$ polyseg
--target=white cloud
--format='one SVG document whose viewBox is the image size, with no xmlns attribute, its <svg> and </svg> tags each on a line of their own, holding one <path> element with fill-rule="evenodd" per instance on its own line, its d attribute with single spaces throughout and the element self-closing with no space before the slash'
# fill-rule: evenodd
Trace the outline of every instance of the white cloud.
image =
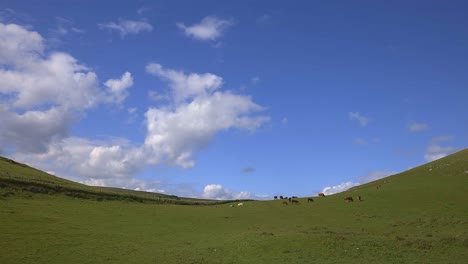
<svg viewBox="0 0 468 264">
<path fill-rule="evenodd" d="M 352 120 L 357 120 L 359 122 L 362 127 L 364 127 L 368 124 L 369 120 L 369 118 L 363 116 L 357 112 L 349 112 L 349 119 Z"/>
<path fill-rule="evenodd" d="M 349 182 L 342 182 L 341 184 L 333 186 L 325 187 L 322 191 L 324 194 L 329 195 L 339 193 L 347 190 L 353 187 L 361 185 L 370 182 L 389 176 L 395 174 L 395 172 L 387 171 L 371 171 L 366 175 L 357 177 L 358 182 L 347 181 Z"/>
<path fill-rule="evenodd" d="M 116 187 L 131 190 L 143 191 L 161 193 L 167 192 L 161 188 L 162 183 L 160 181 L 154 180 L 125 179 L 117 178 L 98 179 L 90 178 L 79 182 L 90 186 L 111 187 Z"/>
<path fill-rule="evenodd" d="M 193 157 L 196 152 L 208 144 L 216 133 L 233 128 L 244 130 L 253 131 L 269 120 L 266 116 L 253 116 L 264 108 L 254 103 L 250 97 L 225 92 L 217 91 L 222 86 L 222 78 L 211 73 L 199 74 L 194 73 L 186 74 L 182 72 L 163 68 L 160 64 L 151 63 L 146 68 L 147 72 L 168 82 L 175 105 L 149 109 L 146 113 L 147 127 L 148 132 L 144 145 L 152 149 L 158 159 L 186 168 L 193 167 L 195 163 Z"/>
<path fill-rule="evenodd" d="M 150 32 L 153 30 L 153 26 L 147 22 L 145 21 L 141 21 L 127 20 L 119 19 L 118 22 L 111 22 L 103 24 L 98 24 L 99 29 L 106 29 L 110 31 L 114 31 L 118 32 L 121 36 L 122 37 L 124 37 L 129 34 L 138 34 L 142 32 Z"/>
<path fill-rule="evenodd" d="M 363 176 L 357 177 L 359 184 L 363 184 L 374 181 L 379 179 L 384 178 L 391 175 L 396 174 L 396 172 L 388 171 L 370 171 L 368 174 Z"/>
<path fill-rule="evenodd" d="M 170 69 L 164 69 L 160 64 L 154 63 L 146 65 L 146 72 L 150 74 L 158 77 L 168 82 L 173 94 L 173 96 L 176 101 L 180 101 L 202 95 L 205 95 L 221 87 L 223 81 L 221 77 L 210 73 L 198 74 L 194 73 L 186 74 L 183 72 Z"/>
<path fill-rule="evenodd" d="M 221 37 L 227 28 L 233 25 L 233 21 L 225 20 L 221 19 L 214 16 L 208 16 L 203 18 L 201 22 L 190 26 L 186 26 L 185 24 L 180 22 L 176 23 L 177 27 L 183 31 L 186 36 L 192 37 L 199 40 L 215 40 Z"/>
<path fill-rule="evenodd" d="M 17 65 L 27 64 L 30 61 L 43 53 L 44 49 L 43 38 L 36 32 L 30 31 L 16 24 L 7 24 L 7 25 L 0 23 L 0 65 L 10 64 Z"/>
<path fill-rule="evenodd" d="M 408 126 L 408 130 L 412 132 L 418 132 L 423 131 L 428 129 L 428 125 L 423 123 L 418 123 L 414 122 L 412 123 Z"/>
<path fill-rule="evenodd" d="M 251 114 L 264 109 L 251 101 L 250 97 L 237 95 L 226 92 L 217 92 L 210 95 L 197 97 L 191 102 L 179 105 L 175 109 L 165 108 L 150 108 L 146 113 L 147 127 L 148 131 L 145 144 L 151 148 L 159 158 L 180 166 L 186 168 L 194 166 L 193 155 L 200 149 L 207 145 L 217 132 L 234 128 L 253 131 L 254 130 L 270 119 L 264 116 L 250 116 Z"/>
<path fill-rule="evenodd" d="M 14 146 L 18 152 L 29 152 L 38 153 L 46 151 L 50 142 L 59 140 L 65 137 L 68 132 L 68 127 L 72 121 L 72 115 L 68 109 L 61 107 L 56 107 L 43 111 L 27 111 L 24 113 L 20 114 L 3 109 L 0 104 L 0 116 L 1 120 L 0 133 L 0 143 L 4 146 Z"/>
<path fill-rule="evenodd" d="M 148 163 L 143 149 L 131 145 L 125 139 L 116 140 L 108 142 L 98 141 L 94 141 L 82 138 L 72 137 L 67 137 L 59 142 L 55 142 L 48 145 L 47 151 L 40 153 L 19 153 L 15 154 L 15 158 L 24 162 L 34 165 L 43 170 L 52 170 L 61 175 L 81 178 L 84 177 L 89 179 L 122 178 L 129 178 L 141 170 Z"/>
<path fill-rule="evenodd" d="M 0 96 L 0 115 L 2 122 L 0 129 L 0 143 L 5 146 L 10 146 L 21 152 L 40 152 L 45 151 L 49 143 L 60 140 L 67 135 L 69 127 L 83 111 L 105 101 L 106 96 L 99 87 L 97 75 L 68 54 L 60 52 L 51 52 L 48 56 L 44 55 L 44 39 L 37 33 L 15 24 L 5 25 L 0 23 Z"/>
<path fill-rule="evenodd" d="M 322 192 L 326 195 L 329 195 L 345 191 L 352 187 L 359 185 L 360 185 L 360 183 L 352 182 L 343 182 L 341 184 L 329 187 L 325 187 Z"/>
<path fill-rule="evenodd" d="M 443 135 L 443 136 L 434 137 L 431 141 L 430 144 L 426 150 L 426 152 L 424 156 L 425 160 L 430 161 L 428 162 L 433 161 L 444 157 L 458 150 L 458 148 L 451 146 L 443 146 L 441 145 L 454 139 L 453 138 L 452 136 Z"/>
<path fill-rule="evenodd" d="M 109 101 L 117 103 L 122 103 L 128 95 L 128 93 L 127 89 L 133 85 L 133 79 L 130 72 L 125 72 L 121 77 L 120 79 L 110 79 L 105 82 L 105 86 L 109 88 L 108 89 L 107 91 L 109 96 L 108 99 Z"/>
<path fill-rule="evenodd" d="M 100 141 L 68 136 L 69 127 L 88 109 L 102 103 L 110 102 L 121 103 L 128 94 L 128 88 L 132 86 L 133 79 L 130 73 L 126 72 L 119 78 L 106 80 L 105 85 L 106 89 L 101 88 L 96 74 L 67 53 L 53 52 L 44 55 L 45 48 L 42 37 L 37 33 L 16 25 L 4 25 L 0 23 L 0 116 L 2 122 L 0 128 L 0 145 L 13 153 L 14 158 L 46 171 L 54 171 L 57 175 L 88 182 L 114 185 L 125 181 L 132 182 L 132 177 L 147 166 L 159 164 L 163 162 L 187 168 L 195 165 L 195 153 L 207 145 L 215 134 L 230 129 L 253 131 L 269 120 L 268 116 L 256 115 L 265 109 L 254 103 L 249 96 L 234 94 L 228 91 L 219 91 L 222 84 L 222 78 L 211 73 L 199 74 L 182 72 L 164 68 L 158 64 L 148 64 L 147 71 L 168 83 L 170 91 L 167 104 L 149 108 L 145 113 L 147 129 L 147 134 L 144 142 L 136 145 L 124 139 L 115 139 Z M 250 193 L 233 193 L 233 197 L 248 197 Z M 179 188 L 180 193 L 197 194 L 187 189 Z M 135 183 L 128 188 L 145 188 Z M 162 189 L 157 186 L 151 186 L 146 189 Z M 137 110 L 129 109 L 130 114 Z"/>
<path fill-rule="evenodd" d="M 225 200 L 246 199 L 263 199 L 266 197 L 257 196 L 249 192 L 235 192 L 225 188 L 221 185 L 217 184 L 210 184 L 205 186 L 200 198 L 210 199 L 221 200 Z"/>
</svg>

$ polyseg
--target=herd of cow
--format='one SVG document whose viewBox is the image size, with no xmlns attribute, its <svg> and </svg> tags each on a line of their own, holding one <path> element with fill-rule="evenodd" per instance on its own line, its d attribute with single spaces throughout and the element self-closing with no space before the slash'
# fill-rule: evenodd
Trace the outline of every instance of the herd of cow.
<svg viewBox="0 0 468 264">
<path fill-rule="evenodd" d="M 294 204 L 299 204 L 299 200 L 295 200 L 299 197 L 295 196 L 288 197 L 280 196 L 274 196 L 274 200 L 280 199 L 281 200 L 288 200 L 286 201 L 282 201 L 282 205 L 289 205 L 289 203 Z M 349 202 L 354 202 L 354 200 L 352 196 L 348 196 L 344 198 L 344 201 Z M 356 195 L 356 200 L 360 202 L 364 200 L 362 198 L 359 194 L 357 197 Z M 308 203 L 313 202 L 314 202 L 314 199 L 310 197 L 306 199 Z M 318 193 L 317 196 L 320 197 L 324 197 L 327 196 L 323 193 Z M 379 184 L 377 185 L 376 186 L 377 190 L 381 190 L 382 188 L 383 187 Z M 242 206 L 245 204 L 241 203 L 240 203 L 236 205 L 238 206 Z M 233 207 L 233 205 L 230 205 L 230 207 Z M 386 183 L 386 181 L 383 182 Z"/>
<path fill-rule="evenodd" d="M 283 201 L 282 204 L 283 205 L 289 205 L 290 202 L 292 204 L 299 204 L 299 200 L 297 200 L 295 199 L 299 197 L 294 196 L 290 197 L 277 196 L 273 196 L 276 201 L 278 198 L 282 200 L 289 200 L 287 201 Z M 348 196 L 344 198 L 344 201 L 349 202 L 354 202 L 354 201 L 353 197 L 349 196 Z M 356 195 L 356 200 L 360 202 L 364 200 L 362 198 L 359 194 L 357 197 Z M 310 197 L 306 199 L 308 203 L 313 202 L 314 202 L 314 199 Z M 318 193 L 318 197 L 325 197 L 325 194 L 323 193 Z M 378 185 L 377 187 L 380 191 L 381 187 L 382 186 Z"/>
</svg>

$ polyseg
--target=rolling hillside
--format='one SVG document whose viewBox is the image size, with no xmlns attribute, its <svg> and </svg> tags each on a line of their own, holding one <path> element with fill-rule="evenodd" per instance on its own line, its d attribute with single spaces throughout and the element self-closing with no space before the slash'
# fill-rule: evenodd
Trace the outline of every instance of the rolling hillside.
<svg viewBox="0 0 468 264">
<path fill-rule="evenodd" d="M 84 199 L 105 200 L 123 200 L 141 202 L 163 203 L 186 204 L 211 204 L 226 203 L 226 201 L 218 201 L 178 197 L 174 195 L 170 195 L 148 192 L 123 189 L 118 188 L 89 186 L 54 176 L 26 165 L 4 157 L 0 157 L 0 186 L 5 194 L 3 195 L 12 195 L 19 192 L 32 193 L 38 193 L 56 195 L 65 195 Z"/>
<path fill-rule="evenodd" d="M 466 263 L 468 256 L 468 150 L 464 150 L 444 158 L 392 176 L 354 188 L 342 193 L 321 198 L 314 197 L 314 203 L 307 203 L 306 198 L 300 198 L 298 205 L 282 205 L 280 201 L 247 201 L 243 207 L 229 207 L 230 204 L 218 204 L 210 206 L 163 204 L 149 202 L 135 202 L 131 199 L 85 199 L 60 192 L 32 192 L 24 184 L 39 181 L 42 185 L 59 186 L 65 190 L 91 190 L 92 195 L 97 195 L 96 189 L 56 178 L 30 168 L 3 159 L 0 164 L 1 179 L 0 198 L 0 249 L 1 263 L 256 263 Z M 363 202 L 344 202 L 343 197 L 361 195 Z M 114 189 L 102 191 L 118 195 Z"/>
</svg>

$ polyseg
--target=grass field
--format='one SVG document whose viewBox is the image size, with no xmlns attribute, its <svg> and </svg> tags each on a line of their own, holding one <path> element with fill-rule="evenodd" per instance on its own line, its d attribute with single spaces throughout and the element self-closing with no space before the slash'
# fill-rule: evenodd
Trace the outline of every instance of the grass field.
<svg viewBox="0 0 468 264">
<path fill-rule="evenodd" d="M 63 184 L 69 186 L 60 190 L 61 182 L 48 183 L 54 188 L 47 192 L 31 192 L 30 187 L 24 187 L 29 175 L 33 178 L 40 172 L 2 159 L 0 169 L 0 263 L 255 263 L 468 263 L 468 149 L 405 172 L 371 183 L 353 188 L 349 191 L 323 198 L 314 198 L 315 202 L 307 203 L 305 198 L 299 199 L 301 204 L 284 206 L 278 201 L 247 201 L 243 207 L 228 207 L 234 203 L 205 205 L 201 204 L 181 205 L 169 203 L 157 203 L 150 199 L 99 199 L 99 191 L 85 186 L 70 186 L 76 184 L 64 180 Z M 92 195 L 84 197 L 66 195 L 68 190 L 73 188 L 92 189 Z M 362 195 L 363 202 L 344 202 L 343 197 Z M 125 197 L 141 195 L 133 193 L 118 194 L 114 189 L 102 191 Z M 58 180 L 44 176 L 43 181 Z M 375 189 L 377 184 L 383 187 L 379 190 Z M 11 181 L 12 177 L 23 180 Z"/>
</svg>

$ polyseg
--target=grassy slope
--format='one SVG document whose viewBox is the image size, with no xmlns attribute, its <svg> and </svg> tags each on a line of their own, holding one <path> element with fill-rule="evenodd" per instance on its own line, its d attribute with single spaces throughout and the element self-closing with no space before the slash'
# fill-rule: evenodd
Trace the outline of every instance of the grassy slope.
<svg viewBox="0 0 468 264">
<path fill-rule="evenodd" d="M 226 205 L 196 206 L 138 203 L 123 201 L 95 201 L 55 195 L 19 193 L 0 199 L 0 255 L 3 263 L 274 263 L 465 263 L 468 258 L 468 172 L 468 149 L 448 157 L 381 180 L 354 188 L 347 192 L 323 198 L 315 198 L 314 204 L 307 204 L 303 198 L 300 205 L 282 206 L 280 201 L 246 202 L 244 207 L 230 208 Z M 362 195 L 364 202 L 345 203 L 342 197 Z M 381 191 L 375 188 L 376 183 L 382 185 Z"/>
<path fill-rule="evenodd" d="M 103 200 L 122 200 L 142 202 L 159 203 L 188 204 L 212 204 L 225 203 L 225 201 L 214 201 L 179 197 L 172 195 L 168 195 L 157 193 L 153 193 L 115 188 L 89 186 L 57 177 L 7 158 L 0 157 L 0 187 L 10 190 L 9 193 L 17 192 L 18 190 L 27 192 L 53 194 L 58 195 L 64 195 L 86 199 Z"/>
</svg>

